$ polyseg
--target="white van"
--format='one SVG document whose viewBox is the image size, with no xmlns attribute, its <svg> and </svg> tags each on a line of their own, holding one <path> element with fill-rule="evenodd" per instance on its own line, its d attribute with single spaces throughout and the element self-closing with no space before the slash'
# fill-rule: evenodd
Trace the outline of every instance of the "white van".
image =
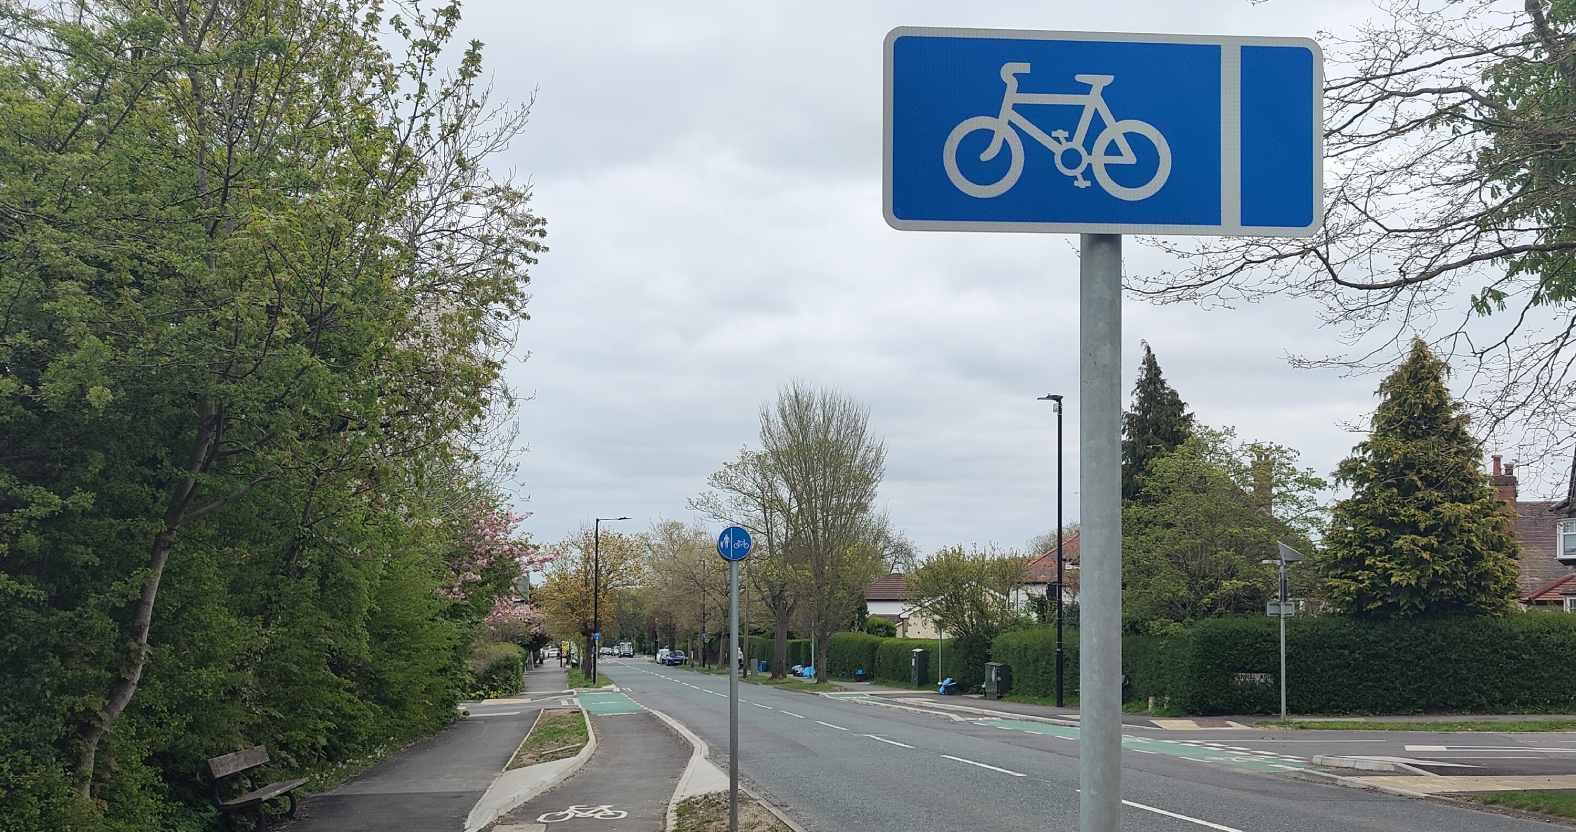
<svg viewBox="0 0 1576 832">
<path fill-rule="evenodd" d="M 659 664 L 665 664 L 665 660 L 671 651 L 667 648 L 660 648 L 657 652 L 655 661 Z"/>
</svg>

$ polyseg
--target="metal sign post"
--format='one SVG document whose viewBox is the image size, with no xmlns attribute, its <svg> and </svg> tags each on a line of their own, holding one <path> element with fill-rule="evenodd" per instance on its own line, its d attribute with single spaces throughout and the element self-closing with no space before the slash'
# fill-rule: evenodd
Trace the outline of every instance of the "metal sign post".
<svg viewBox="0 0 1576 832">
<path fill-rule="evenodd" d="M 738 714 L 739 644 L 739 580 L 740 564 L 751 550 L 752 540 L 747 531 L 739 527 L 729 527 L 719 535 L 717 546 L 718 554 L 729 563 L 730 595 L 730 645 L 727 658 L 729 669 L 729 832 L 738 832 Z"/>
<path fill-rule="evenodd" d="M 1277 611 L 1279 622 L 1279 667 L 1280 719 L 1284 722 L 1288 717 L 1287 692 L 1287 677 L 1286 619 L 1291 612 L 1287 571 L 1287 565 L 1303 560 L 1304 556 L 1292 547 L 1282 543 L 1277 543 L 1277 557 L 1274 562 L 1278 564 L 1279 602 Z"/>
<path fill-rule="evenodd" d="M 1080 233 L 1080 480 L 1082 495 L 1080 806 L 1082 832 L 1117 832 L 1120 818 L 1121 668 L 1121 513 L 1120 490 L 1121 235 L 1128 234 L 1311 236 L 1322 222 L 1322 55 L 1317 44 L 1308 39 L 899 27 L 885 37 L 883 213 L 889 225 L 900 230 Z"/>
</svg>

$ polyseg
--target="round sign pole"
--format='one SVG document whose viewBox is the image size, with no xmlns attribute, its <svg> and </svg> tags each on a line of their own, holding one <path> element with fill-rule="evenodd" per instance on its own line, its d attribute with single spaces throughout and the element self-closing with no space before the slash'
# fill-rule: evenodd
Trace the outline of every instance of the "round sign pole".
<svg viewBox="0 0 1576 832">
<path fill-rule="evenodd" d="M 729 527 L 719 535 L 717 546 L 719 555 L 728 562 L 730 583 L 730 646 L 727 660 L 730 668 L 729 697 L 729 832 L 738 832 L 738 704 L 739 652 L 739 576 L 740 564 L 750 551 L 752 541 L 747 531 L 739 527 Z"/>
</svg>

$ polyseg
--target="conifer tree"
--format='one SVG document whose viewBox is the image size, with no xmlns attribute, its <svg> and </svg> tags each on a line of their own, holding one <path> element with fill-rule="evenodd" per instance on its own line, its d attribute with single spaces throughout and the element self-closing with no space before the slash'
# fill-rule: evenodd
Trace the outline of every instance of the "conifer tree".
<svg viewBox="0 0 1576 832">
<path fill-rule="evenodd" d="M 1355 616 L 1382 618 L 1408 617 L 1428 613 L 1503 613 L 1511 608 L 1516 587 L 1516 545 L 1511 533 L 1510 518 L 1482 470 L 1478 445 L 1468 431 L 1468 419 L 1446 388 L 1447 365 L 1420 340 L 1414 340 L 1409 356 L 1378 388 L 1382 399 L 1373 417 L 1371 434 L 1337 469 L 1337 480 L 1353 489 L 1350 496 L 1336 504 L 1325 548 L 1318 561 L 1330 602 L 1338 609 Z"/>
<path fill-rule="evenodd" d="M 1122 466 L 1122 494 L 1124 501 L 1136 499 L 1141 491 L 1139 480 L 1150 460 L 1170 452 L 1187 440 L 1193 433 L 1193 417 L 1176 391 L 1165 380 L 1153 352 L 1147 343 L 1143 343 L 1144 354 L 1133 396 L 1133 406 L 1123 415 Z"/>
</svg>

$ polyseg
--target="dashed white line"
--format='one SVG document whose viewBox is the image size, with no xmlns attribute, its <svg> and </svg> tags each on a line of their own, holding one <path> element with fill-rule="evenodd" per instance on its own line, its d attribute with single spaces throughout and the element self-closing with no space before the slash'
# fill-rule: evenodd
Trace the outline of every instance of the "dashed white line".
<svg viewBox="0 0 1576 832">
<path fill-rule="evenodd" d="M 496 717 L 517 715 L 521 713 L 521 711 L 508 711 L 504 712 L 474 713 L 469 714 L 473 718 Z"/>
<path fill-rule="evenodd" d="M 888 739 L 872 734 L 865 734 L 866 737 L 883 743 L 908 749 L 913 749 L 914 746 L 904 743 Z"/>
<path fill-rule="evenodd" d="M 1027 776 L 1026 774 L 982 763 L 942 753 L 941 757 L 955 761 L 1017 777 L 1023 777 Z"/>
<path fill-rule="evenodd" d="M 818 724 L 841 731 L 846 731 L 849 730 L 844 727 L 821 721 L 816 720 L 817 724 Z"/>
<path fill-rule="evenodd" d="M 759 703 L 749 703 L 755 707 L 756 707 L 768 710 L 775 710 L 769 706 L 764 705 Z"/>
<path fill-rule="evenodd" d="M 806 719 L 805 715 L 802 715 L 785 710 L 781 710 L 780 712 L 791 717 L 801 719 Z"/>
<path fill-rule="evenodd" d="M 725 698 L 726 695 L 716 691 L 705 690 L 702 692 L 712 695 Z"/>
<path fill-rule="evenodd" d="M 1124 805 L 1206 827 L 1224 832 L 1243 832 L 1236 828 L 1176 813 L 1127 800 L 1122 800 Z"/>
</svg>

